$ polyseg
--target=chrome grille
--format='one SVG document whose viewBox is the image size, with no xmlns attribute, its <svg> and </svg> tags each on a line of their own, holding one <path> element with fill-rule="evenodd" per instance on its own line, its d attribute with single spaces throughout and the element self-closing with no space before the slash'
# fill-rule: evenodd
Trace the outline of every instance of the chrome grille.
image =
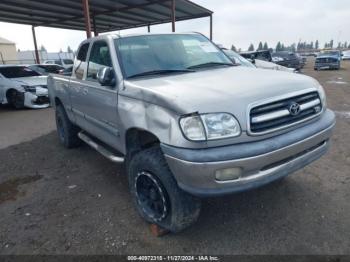
<svg viewBox="0 0 350 262">
<path fill-rule="evenodd" d="M 250 133 L 255 134 L 264 134 L 288 127 L 301 122 L 306 121 L 320 114 L 322 110 L 322 103 L 317 91 L 308 93 L 265 104 L 253 107 L 250 112 Z"/>
</svg>

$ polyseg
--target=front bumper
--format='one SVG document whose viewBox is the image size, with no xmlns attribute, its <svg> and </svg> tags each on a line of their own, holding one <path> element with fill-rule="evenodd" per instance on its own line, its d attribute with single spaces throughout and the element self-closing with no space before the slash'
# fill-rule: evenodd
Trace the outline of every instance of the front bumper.
<svg viewBox="0 0 350 262">
<path fill-rule="evenodd" d="M 180 188 L 189 193 L 198 196 L 215 196 L 244 191 L 264 185 L 281 178 L 304 167 L 319 158 L 326 153 L 329 146 L 329 142 L 335 123 L 335 114 L 328 109 L 318 120 L 311 123 L 298 129 L 266 140 L 215 148 L 201 149 L 185 149 L 177 148 L 162 144 L 162 149 L 170 168 L 174 175 Z M 220 170 L 239 167 L 244 171 L 239 179 L 224 182 L 216 180 L 215 174 L 217 170 Z"/>
<path fill-rule="evenodd" d="M 317 69 L 339 69 L 340 65 L 339 63 L 318 63 L 316 64 L 315 64 L 314 68 Z"/>
<path fill-rule="evenodd" d="M 35 93 L 29 92 L 25 92 L 24 95 L 24 106 L 29 108 L 38 109 L 45 108 L 49 107 L 50 103 L 48 95 L 48 90 L 44 88 L 36 88 L 36 92 Z"/>
</svg>

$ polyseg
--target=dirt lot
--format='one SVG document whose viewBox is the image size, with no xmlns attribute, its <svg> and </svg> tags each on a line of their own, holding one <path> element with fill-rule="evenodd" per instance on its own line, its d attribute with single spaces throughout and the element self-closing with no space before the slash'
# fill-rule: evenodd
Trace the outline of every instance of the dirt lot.
<svg viewBox="0 0 350 262">
<path fill-rule="evenodd" d="M 125 173 L 122 166 L 111 163 L 86 146 L 69 151 L 60 146 L 55 132 L 52 132 L 54 125 L 53 113 L 51 109 L 38 111 L 12 111 L 7 108 L 0 108 L 0 142 L 0 254 L 197 254 L 201 253 L 212 254 L 350 254 L 350 95 L 350 62 L 344 63 L 341 71 L 313 71 L 311 59 L 303 72 L 318 79 L 326 89 L 329 107 L 337 112 L 337 124 L 332 147 L 328 155 L 312 165 L 284 180 L 254 191 L 233 195 L 228 197 L 205 200 L 199 222 L 183 233 L 156 238 L 151 235 L 148 226 L 137 214 L 131 203 Z"/>
</svg>

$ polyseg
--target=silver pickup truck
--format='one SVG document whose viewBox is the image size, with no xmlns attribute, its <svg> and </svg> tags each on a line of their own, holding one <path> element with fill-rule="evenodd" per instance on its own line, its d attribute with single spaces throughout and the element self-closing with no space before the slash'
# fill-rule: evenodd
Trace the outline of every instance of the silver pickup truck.
<svg viewBox="0 0 350 262">
<path fill-rule="evenodd" d="M 105 35 L 84 41 L 79 48 L 71 77 L 50 76 L 48 80 L 49 95 L 56 112 L 57 128 L 60 140 L 65 147 L 70 148 L 77 146 L 83 141 L 114 162 L 124 162 L 131 192 L 138 212 L 145 220 L 173 232 L 178 232 L 192 224 L 197 219 L 200 209 L 200 198 L 222 195 L 252 189 L 282 178 L 320 158 L 327 151 L 335 119 L 334 113 L 327 108 L 324 90 L 317 81 L 312 78 L 302 75 L 237 66 L 216 46 L 201 34 L 190 33 L 186 34 L 154 34 L 125 36 Z"/>
</svg>

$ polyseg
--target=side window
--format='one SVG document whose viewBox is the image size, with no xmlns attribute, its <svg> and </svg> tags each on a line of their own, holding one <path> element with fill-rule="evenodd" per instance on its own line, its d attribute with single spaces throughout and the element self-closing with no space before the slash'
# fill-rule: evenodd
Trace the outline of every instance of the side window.
<svg viewBox="0 0 350 262">
<path fill-rule="evenodd" d="M 86 65 L 86 60 L 89 47 L 89 43 L 86 43 L 81 46 L 78 52 L 74 67 L 75 69 L 75 75 L 77 79 L 82 79 L 84 74 L 84 72 Z"/>
<path fill-rule="evenodd" d="M 112 63 L 108 46 L 106 42 L 104 41 L 98 41 L 93 44 L 91 51 L 88 63 L 87 80 L 92 81 L 97 81 L 96 77 L 97 73 L 100 68 L 108 67 L 112 67 Z"/>
<path fill-rule="evenodd" d="M 62 64 L 61 60 L 56 60 L 55 59 L 54 64 L 61 65 L 62 65 Z"/>
</svg>

